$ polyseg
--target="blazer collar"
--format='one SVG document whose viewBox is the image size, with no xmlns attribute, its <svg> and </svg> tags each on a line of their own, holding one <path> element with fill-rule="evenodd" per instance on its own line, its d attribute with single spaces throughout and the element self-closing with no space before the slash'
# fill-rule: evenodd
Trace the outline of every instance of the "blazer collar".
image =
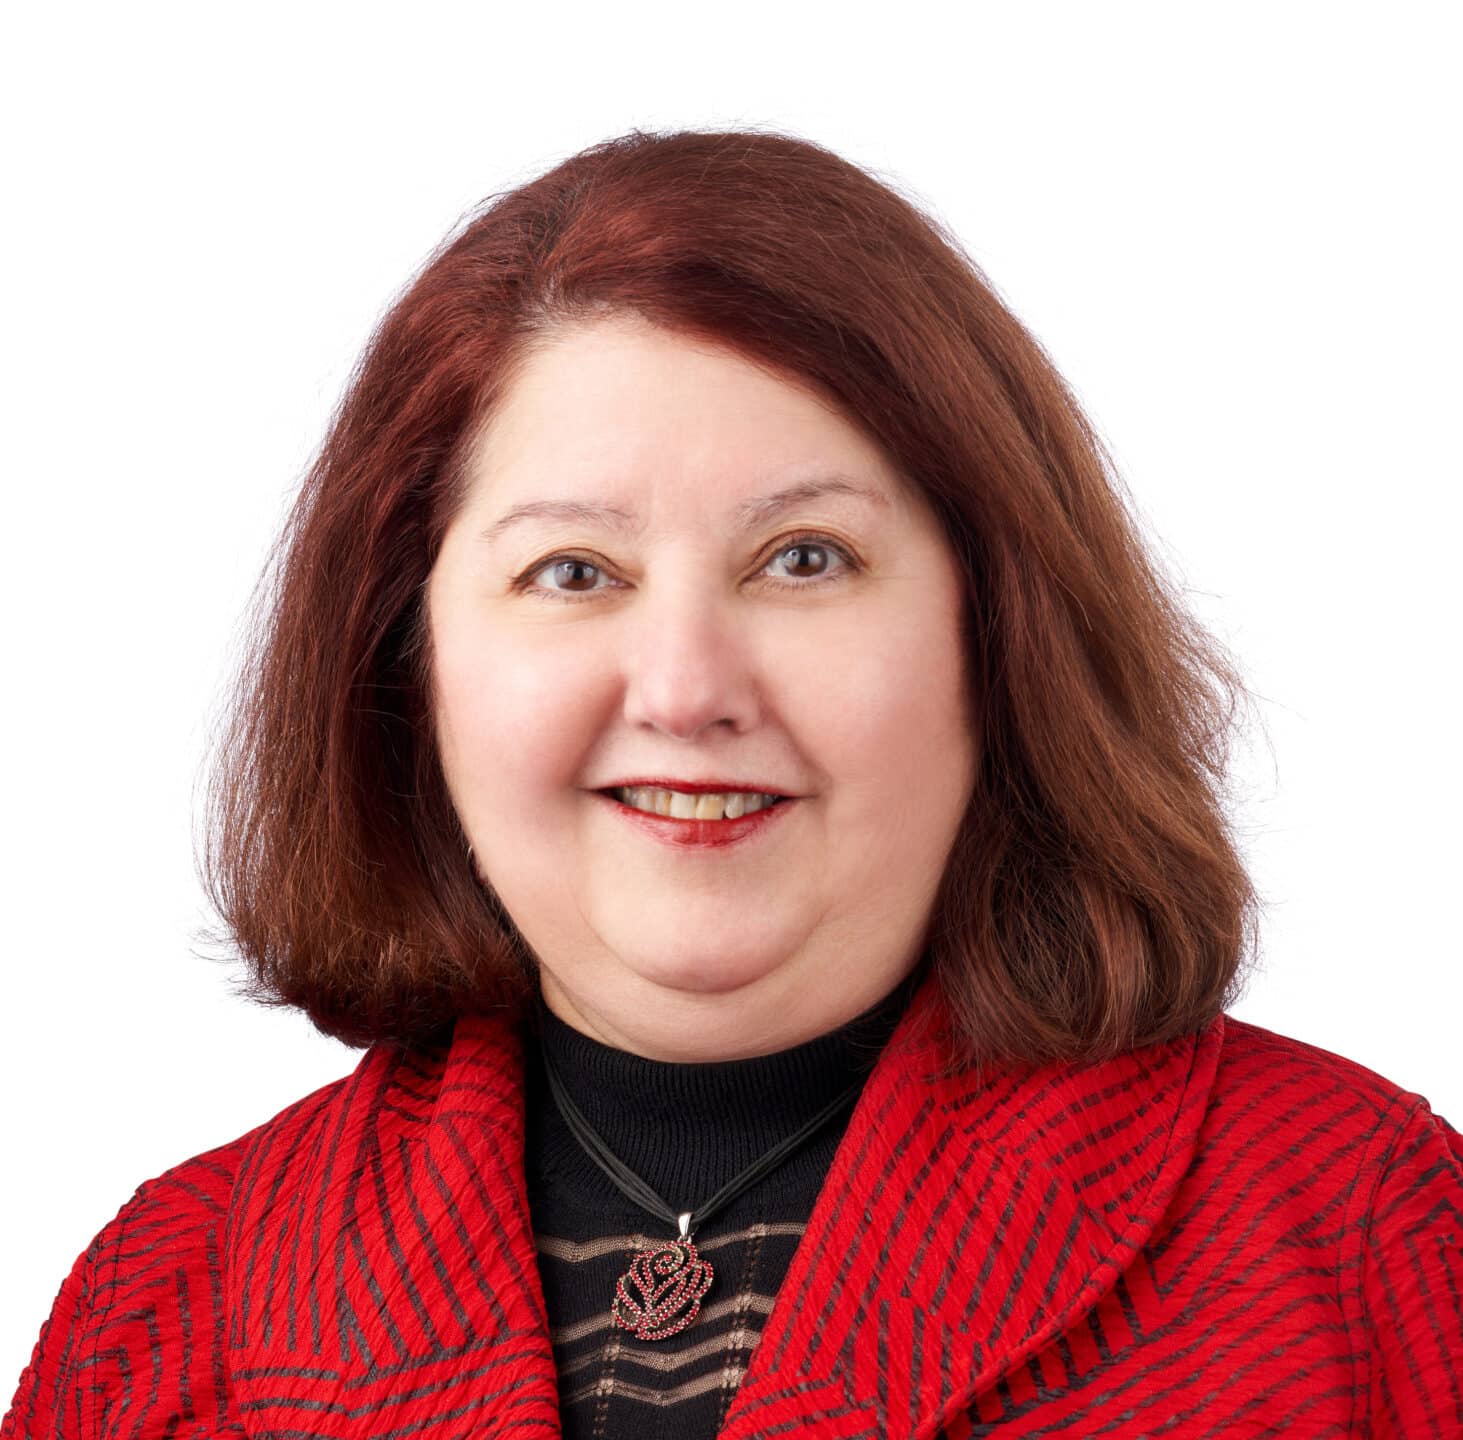
<svg viewBox="0 0 1463 1440">
<path fill-rule="evenodd" d="M 1200 1031 L 1106 1061 L 936 1075 L 948 1056 L 938 1029 L 943 1007 L 932 969 L 869 1077 L 720 1434 L 727 1440 L 800 1432 L 928 1437 L 1093 1307 L 1127 1269 L 1156 1226 L 1190 1162 L 1216 1070 L 1225 1017 Z M 513 1424 L 559 1434 L 557 1383 L 528 1207 L 524 1168 L 523 1039 L 507 1015 L 487 1015 L 459 1021 L 449 1050 L 426 1059 L 373 1049 L 349 1078 L 295 1106 L 259 1131 L 237 1179 L 225 1237 L 231 1380 L 241 1423 L 253 1435 L 321 1430 L 339 1436 L 489 1434 Z"/>
</svg>

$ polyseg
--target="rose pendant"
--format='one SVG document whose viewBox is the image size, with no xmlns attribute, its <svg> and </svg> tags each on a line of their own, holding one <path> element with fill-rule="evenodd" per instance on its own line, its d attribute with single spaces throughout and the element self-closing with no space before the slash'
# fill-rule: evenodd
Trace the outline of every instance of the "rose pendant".
<svg viewBox="0 0 1463 1440">
<path fill-rule="evenodd" d="M 713 1281 L 714 1273 L 710 1263 L 701 1259 L 689 1235 L 690 1212 L 680 1215 L 681 1238 L 637 1251 L 627 1272 L 618 1279 L 611 1313 L 614 1323 L 634 1333 L 638 1339 L 655 1340 L 667 1337 L 689 1326 L 698 1315 L 701 1301 Z"/>
</svg>

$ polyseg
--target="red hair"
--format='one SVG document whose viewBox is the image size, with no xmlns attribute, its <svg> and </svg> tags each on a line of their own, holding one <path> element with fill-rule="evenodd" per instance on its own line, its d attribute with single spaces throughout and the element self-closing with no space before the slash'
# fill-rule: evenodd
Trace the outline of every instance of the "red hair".
<svg viewBox="0 0 1463 1440">
<path fill-rule="evenodd" d="M 1143 545 L 1109 456 L 1054 366 L 951 236 L 890 186 L 818 145 L 774 132 L 635 132 L 595 145 L 481 207 L 444 241 L 384 317 L 356 368 L 261 581 L 251 645 L 211 774 L 203 881 L 260 999 L 302 1007 L 320 1029 L 353 1044 L 423 1041 L 469 1010 L 524 1003 L 535 989 L 534 958 L 491 890 L 476 880 L 435 751 L 423 587 L 464 491 L 469 448 L 523 359 L 565 322 L 621 311 L 720 345 L 831 394 L 927 496 L 967 577 L 966 649 L 980 743 L 975 791 L 940 884 L 927 939 L 963 1059 L 1099 1058 L 1202 1026 L 1230 1004 L 1255 937 L 1256 898 L 1223 813 L 1228 742 L 1243 685 L 1223 650 L 1187 613 Z"/>
</svg>

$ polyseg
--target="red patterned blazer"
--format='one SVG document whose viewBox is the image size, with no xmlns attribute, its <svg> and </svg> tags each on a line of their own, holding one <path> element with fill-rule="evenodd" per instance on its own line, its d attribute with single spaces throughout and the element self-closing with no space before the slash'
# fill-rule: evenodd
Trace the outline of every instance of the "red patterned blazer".
<svg viewBox="0 0 1463 1440">
<path fill-rule="evenodd" d="M 1107 1062 L 933 1080 L 939 1051 L 925 1023 L 941 1002 L 927 979 L 869 1078 L 721 1432 L 724 1437 L 1039 1437 L 1463 1437 L 1463 1139 L 1424 1100 L 1353 1062 L 1224 1015 L 1201 1032 Z M 370 1049 L 355 1070 L 245 1136 L 146 1183 L 82 1255 L 63 1286 L 0 1434 L 17 1437 L 449 1437 L 558 1434 L 556 1378 L 526 1196 L 521 1037 L 501 1016 L 460 1021 L 449 1048 L 429 1054 Z"/>
</svg>

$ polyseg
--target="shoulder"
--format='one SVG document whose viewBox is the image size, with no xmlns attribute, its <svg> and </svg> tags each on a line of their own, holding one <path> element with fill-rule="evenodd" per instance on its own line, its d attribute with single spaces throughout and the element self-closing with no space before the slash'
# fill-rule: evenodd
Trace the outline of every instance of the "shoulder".
<svg viewBox="0 0 1463 1440">
<path fill-rule="evenodd" d="M 210 1150 L 189 1157 L 139 1185 L 128 1201 L 91 1244 L 97 1279 L 108 1265 L 125 1277 L 133 1250 L 128 1242 L 144 1237 L 152 1270 L 170 1255 L 191 1266 L 213 1265 L 215 1247 L 221 1252 L 237 1188 L 263 1153 L 306 1132 L 337 1107 L 357 1076 L 382 1064 L 383 1054 L 373 1049 L 363 1055 L 354 1070 L 295 1101 L 249 1131 Z"/>
<path fill-rule="evenodd" d="M 1215 1101 L 1260 1106 L 1274 1120 L 1293 1112 L 1296 1122 L 1312 1124 L 1325 1115 L 1348 1130 L 1374 1131 L 1380 1137 L 1394 1137 L 1410 1113 L 1429 1102 L 1422 1095 L 1355 1060 L 1322 1047 L 1225 1014 L 1223 1018 L 1223 1044 L 1215 1079 Z"/>
<path fill-rule="evenodd" d="M 238 1184 L 258 1151 L 278 1135 L 296 1132 L 330 1109 L 351 1082 L 350 1073 L 300 1098 L 244 1134 L 214 1148 L 188 1158 L 140 1184 L 131 1198 L 93 1243 L 98 1280 L 107 1279 L 102 1272 L 109 1267 L 112 1277 L 105 1286 L 111 1291 L 124 1283 L 140 1261 L 153 1273 L 174 1261 L 182 1274 L 194 1275 L 212 1288 L 223 1260 L 226 1231 Z"/>
<path fill-rule="evenodd" d="M 1330 1191 L 1344 1207 L 1343 1228 L 1355 1243 L 1365 1234 L 1383 1180 L 1409 1165 L 1426 1138 L 1443 1168 L 1435 1177 L 1443 1187 L 1457 1187 L 1458 1135 L 1448 1121 L 1436 1114 L 1425 1096 L 1351 1058 L 1226 1014 L 1223 1018 L 1223 1043 L 1210 1097 L 1207 1130 L 1215 1151 L 1227 1165 L 1246 1153 L 1263 1161 L 1272 1177 L 1285 1173 L 1312 1202 Z"/>
<path fill-rule="evenodd" d="M 1372 1434 L 1383 1435 L 1439 1434 L 1463 1426 L 1463 1401 L 1455 1387 L 1455 1358 L 1463 1346 L 1463 1137 L 1422 1095 L 1352 1059 L 1226 1015 L 1221 1058 L 1206 1118 L 1206 1182 L 1219 1175 L 1251 1182 L 1252 1208 L 1282 1219 L 1266 1236 L 1273 1247 L 1328 1252 L 1336 1297 L 1355 1356 L 1357 1404 L 1367 1409 Z"/>
<path fill-rule="evenodd" d="M 1231 1135 L 1265 1135 L 1272 1149 L 1280 1145 L 1306 1169 L 1318 1175 L 1333 1170 L 1347 1179 L 1355 1212 L 1369 1213 L 1385 1180 L 1393 1182 L 1425 1160 L 1445 1187 L 1459 1185 L 1460 1139 L 1452 1124 L 1434 1111 L 1425 1096 L 1351 1058 L 1225 1014 L 1223 1044 L 1209 1104 Z"/>
<path fill-rule="evenodd" d="M 60 1416 L 89 1433 L 108 1397 L 131 1391 L 127 1370 L 132 1356 L 146 1355 L 157 1382 L 141 1402 L 145 1408 L 191 1405 L 202 1418 L 212 1398 L 220 1409 L 210 1419 L 225 1433 L 224 1397 L 211 1357 L 222 1352 L 227 1234 L 238 1184 L 252 1154 L 282 1130 L 296 1129 L 330 1108 L 352 1079 L 350 1074 L 309 1094 L 243 1135 L 186 1159 L 141 1183 L 77 1258 L 61 1286 L 0 1428 L 0 1440 L 53 1432 Z"/>
<path fill-rule="evenodd" d="M 0 1429 L 2 1440 L 56 1433 L 63 1417 L 81 1433 L 100 1433 L 99 1402 L 127 1390 L 129 1356 L 152 1355 L 154 1367 L 170 1384 L 152 1388 L 151 1398 L 165 1405 L 195 1387 L 205 1398 L 211 1385 L 208 1374 L 191 1375 L 167 1337 L 209 1331 L 212 1297 L 221 1292 L 222 1236 L 239 1160 L 251 1137 L 245 1136 L 188 1159 L 142 1184 L 83 1250 L 62 1283 Z"/>
</svg>

